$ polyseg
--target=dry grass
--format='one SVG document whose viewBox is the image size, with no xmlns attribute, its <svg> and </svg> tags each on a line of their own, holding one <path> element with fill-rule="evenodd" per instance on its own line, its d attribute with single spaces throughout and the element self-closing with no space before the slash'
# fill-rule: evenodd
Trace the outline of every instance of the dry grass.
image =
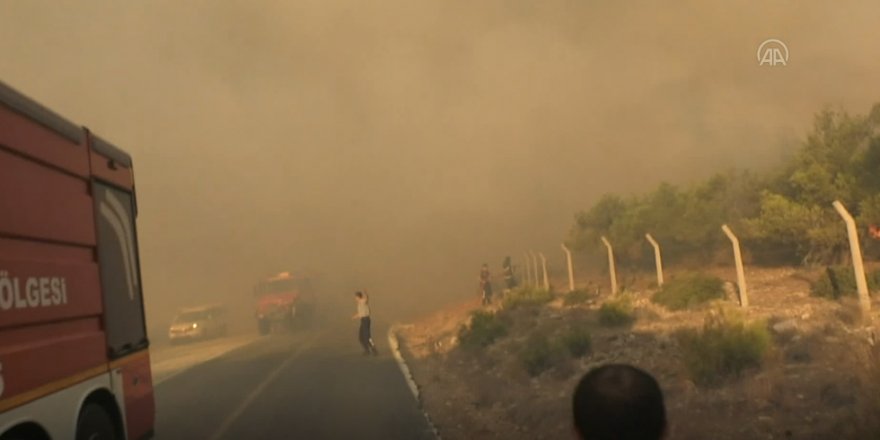
<svg viewBox="0 0 880 440">
<path fill-rule="evenodd" d="M 771 347 L 772 339 L 764 321 L 748 322 L 735 314 L 720 310 L 707 318 L 702 330 L 686 330 L 679 333 L 683 360 L 694 381 L 699 384 L 716 384 L 731 376 L 738 376 L 747 369 L 760 366 Z"/>
<path fill-rule="evenodd" d="M 631 325 L 635 320 L 634 310 L 632 300 L 625 296 L 620 298 L 608 301 L 603 304 L 598 311 L 599 322 L 602 326 L 609 327 L 617 327 Z"/>
<path fill-rule="evenodd" d="M 724 298 L 723 282 L 719 277 L 698 273 L 682 275 L 668 282 L 653 296 L 652 301 L 665 307 L 670 310 L 682 310 L 692 308 L 713 300 Z"/>
<path fill-rule="evenodd" d="M 496 314 L 487 311 L 477 310 L 472 313 L 472 318 L 469 325 L 461 327 L 458 338 L 461 347 L 465 349 L 481 349 L 493 344 L 498 339 L 507 334 L 507 326 Z"/>
<path fill-rule="evenodd" d="M 544 289 L 525 287 L 527 288 L 516 289 L 505 296 L 503 302 L 503 309 L 510 310 L 520 308 L 538 307 L 552 301 L 555 297 L 553 293 Z"/>
<path fill-rule="evenodd" d="M 863 392 L 855 411 L 855 431 L 852 438 L 875 439 L 880 439 L 880 341 L 876 341 L 873 346 L 867 346 L 859 355 L 864 360 L 860 363 L 865 367 L 858 373 Z"/>
<path fill-rule="evenodd" d="M 581 374 L 596 365 L 607 362 L 635 363 L 656 375 L 667 394 L 668 411 L 674 426 L 672 438 L 697 439 L 790 438 L 880 439 L 880 354 L 874 353 L 858 359 L 854 348 L 866 346 L 860 324 L 839 317 L 848 305 L 811 296 L 809 284 L 792 270 L 753 269 L 749 273 L 753 307 L 743 312 L 731 302 L 729 308 L 744 317 L 742 329 L 719 332 L 694 353 L 703 353 L 700 362 L 718 367 L 722 374 L 708 376 L 712 386 L 696 386 L 683 360 L 683 345 L 673 336 L 678 329 L 693 329 L 695 334 L 705 333 L 704 318 L 715 309 L 700 306 L 674 312 L 650 302 L 651 289 L 631 297 L 638 320 L 628 327 L 605 327 L 598 324 L 598 302 L 609 297 L 600 295 L 583 306 L 563 307 L 564 297 L 546 306 L 527 305 L 498 313 L 508 325 L 508 335 L 482 350 L 453 350 L 444 355 L 414 359 L 414 374 L 426 390 L 426 407 L 448 438 L 562 438 L 571 431 L 567 410 L 571 392 Z M 792 321 L 796 324 L 792 334 L 776 332 L 776 343 L 762 356 L 740 355 L 759 352 L 762 337 L 754 337 L 751 325 L 764 319 L 773 323 Z M 592 335 L 589 353 L 579 358 L 566 343 L 568 331 L 577 328 Z M 453 324 L 436 322 L 425 341 L 441 340 Z M 730 268 L 724 268 L 711 273 L 727 280 L 732 277 Z M 646 310 L 657 316 L 645 318 Z M 534 333 L 545 337 L 530 340 Z M 572 343 L 586 339 L 571 337 Z M 761 324 L 760 333 L 769 329 Z"/>
</svg>

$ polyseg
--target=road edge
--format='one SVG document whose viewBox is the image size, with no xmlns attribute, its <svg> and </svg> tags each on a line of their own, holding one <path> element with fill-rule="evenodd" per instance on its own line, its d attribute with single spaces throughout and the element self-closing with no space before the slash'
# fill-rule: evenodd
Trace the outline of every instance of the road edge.
<svg viewBox="0 0 880 440">
<path fill-rule="evenodd" d="M 429 427 L 437 440 L 442 440 L 439 431 L 424 408 L 421 398 L 419 386 L 415 381 L 408 365 L 400 350 L 400 343 L 397 334 L 398 327 L 402 327 L 398 324 L 393 324 L 388 331 L 388 340 L 392 353 L 405 380 L 415 400 L 420 411 L 423 415 Z"/>
<path fill-rule="evenodd" d="M 231 353 L 249 346 L 257 342 L 262 338 L 257 337 L 250 340 L 235 345 L 231 348 L 221 353 L 204 358 L 201 362 L 195 363 L 179 369 L 171 373 L 163 375 L 160 379 L 154 381 L 152 386 L 156 387 L 198 366 L 203 365 L 230 354 Z M 151 376 L 154 365 L 151 363 Z"/>
</svg>

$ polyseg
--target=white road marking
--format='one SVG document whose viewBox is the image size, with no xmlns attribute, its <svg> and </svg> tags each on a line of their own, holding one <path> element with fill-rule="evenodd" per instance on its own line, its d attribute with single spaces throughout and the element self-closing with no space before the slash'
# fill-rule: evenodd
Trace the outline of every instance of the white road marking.
<svg viewBox="0 0 880 440">
<path fill-rule="evenodd" d="M 267 376 L 265 380 L 258 385 L 224 421 L 210 438 L 212 440 L 217 440 L 222 438 L 233 424 L 256 399 L 265 389 L 269 384 L 273 382 L 282 371 L 293 362 L 302 351 L 310 347 L 314 342 L 317 337 L 313 336 L 302 344 L 283 362 Z"/>
</svg>

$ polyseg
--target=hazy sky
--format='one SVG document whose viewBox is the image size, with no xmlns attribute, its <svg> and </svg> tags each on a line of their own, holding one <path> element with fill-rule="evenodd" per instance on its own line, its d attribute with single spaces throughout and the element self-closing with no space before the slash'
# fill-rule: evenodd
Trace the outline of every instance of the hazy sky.
<svg viewBox="0 0 880 440">
<path fill-rule="evenodd" d="M 863 114 L 880 98 L 879 1 L 755 1 L 610 2 L 561 0 L 374 2 L 249 0 L 0 0 L 0 79 L 133 154 L 141 211 L 139 224 L 145 286 L 151 307 L 199 302 L 214 296 L 244 295 L 260 274 L 305 265 L 332 277 L 374 287 L 374 297 L 420 310 L 475 293 L 477 266 L 486 260 L 497 270 L 502 256 L 529 248 L 545 250 L 558 262 L 558 246 L 576 213 L 607 191 L 642 191 L 664 180 L 683 182 L 731 167 L 771 166 L 807 131 L 813 114 L 825 104 Z M 787 67 L 758 67 L 756 48 L 766 38 L 780 38 L 790 47 Z"/>
</svg>

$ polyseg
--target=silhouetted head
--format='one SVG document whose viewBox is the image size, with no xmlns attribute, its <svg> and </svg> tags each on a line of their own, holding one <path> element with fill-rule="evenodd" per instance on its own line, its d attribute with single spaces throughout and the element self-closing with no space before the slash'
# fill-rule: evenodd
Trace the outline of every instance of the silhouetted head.
<svg viewBox="0 0 880 440">
<path fill-rule="evenodd" d="M 578 383 L 573 398 L 574 425 L 581 437 L 586 440 L 657 440 L 664 437 L 667 428 L 665 409 L 662 392 L 656 380 L 649 374 L 642 370 L 629 365 L 619 364 L 611 364 L 596 368 L 588 372 Z"/>
<path fill-rule="evenodd" d="M 358 299 L 363 299 L 364 297 L 364 293 L 361 291 L 356 291 L 354 294 L 354 296 Z"/>
</svg>

